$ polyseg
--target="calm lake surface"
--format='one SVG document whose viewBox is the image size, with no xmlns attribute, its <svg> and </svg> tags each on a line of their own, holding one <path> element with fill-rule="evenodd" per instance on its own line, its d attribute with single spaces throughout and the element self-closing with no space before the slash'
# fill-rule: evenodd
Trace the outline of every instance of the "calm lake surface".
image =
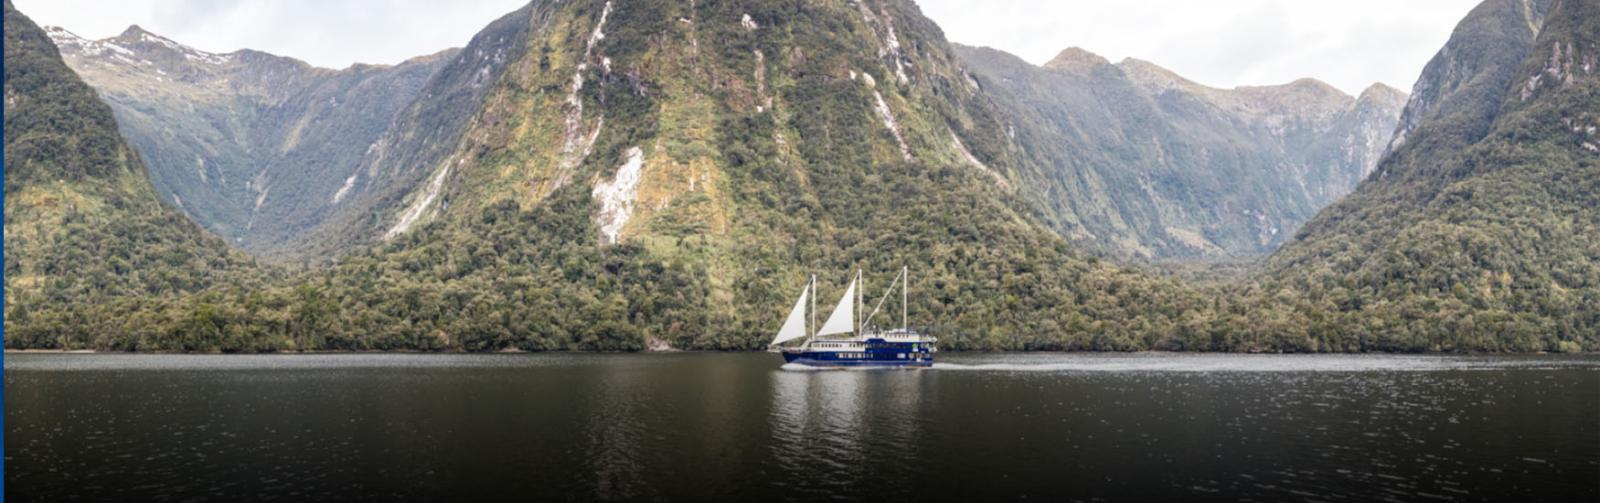
<svg viewBox="0 0 1600 503">
<path fill-rule="evenodd" d="M 5 358 L 5 496 L 17 500 L 361 500 L 365 499 L 492 500 L 1018 500 L 1600 501 L 1600 356 L 1555 357 L 945 354 L 935 369 L 920 371 L 799 371 L 782 369 L 774 354 L 216 355 L 7 354 Z"/>
</svg>

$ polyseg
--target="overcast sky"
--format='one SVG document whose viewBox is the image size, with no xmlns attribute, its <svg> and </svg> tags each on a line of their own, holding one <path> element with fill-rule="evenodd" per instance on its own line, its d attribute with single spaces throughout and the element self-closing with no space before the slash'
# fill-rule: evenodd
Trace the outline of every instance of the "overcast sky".
<svg viewBox="0 0 1600 503">
<path fill-rule="evenodd" d="M 1316 77 L 1353 94 L 1377 81 L 1408 91 L 1425 63 L 1448 38 L 1451 29 L 1479 0 L 917 0 L 926 14 L 941 25 L 952 42 L 1000 48 L 1038 64 L 1048 60 L 1065 47 L 1078 46 L 1117 61 L 1130 56 L 1155 62 L 1201 83 L 1222 87 L 1282 83 L 1303 77 Z M 525 4 L 528 0 L 252 0 L 13 0 L 19 9 L 40 24 L 62 26 L 89 39 L 115 36 L 132 23 L 204 51 L 227 52 L 245 47 L 298 58 L 319 66 L 342 68 L 354 62 L 390 63 L 464 44 L 488 22 Z"/>
</svg>

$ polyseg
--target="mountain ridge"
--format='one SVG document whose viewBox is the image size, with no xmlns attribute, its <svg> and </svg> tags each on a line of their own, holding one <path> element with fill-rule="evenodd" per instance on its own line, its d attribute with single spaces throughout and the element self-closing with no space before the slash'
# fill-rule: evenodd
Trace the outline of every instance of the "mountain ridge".
<svg viewBox="0 0 1600 503">
<path fill-rule="evenodd" d="M 935 26 L 906 1 L 782 3 L 778 2 L 536 2 L 493 23 L 462 53 L 492 56 L 482 86 L 449 85 L 463 102 L 481 104 L 444 127 L 400 127 L 391 135 L 435 134 L 431 152 L 395 151 L 405 161 L 371 165 L 383 181 L 402 169 L 410 181 L 374 201 L 344 236 L 364 236 L 374 247 L 340 259 L 328 274 L 349 280 L 330 292 L 347 309 L 407 319 L 397 327 L 372 326 L 378 332 L 402 331 L 408 340 L 481 350 L 557 348 L 754 348 L 763 344 L 774 300 L 811 271 L 865 268 L 870 278 L 906 263 L 939 295 L 915 300 L 912 310 L 945 320 L 933 331 L 950 336 L 949 347 L 1134 347 L 1129 321 L 1161 318 L 1156 306 L 1193 301 L 1176 285 L 1081 256 L 1037 221 L 1014 173 L 1025 170 L 993 107 L 971 83 Z M 407 296 L 389 292 L 395 288 L 452 291 L 486 310 L 471 317 L 450 311 L 429 319 L 394 306 Z M 521 309 L 516 284 L 540 284 L 539 307 L 557 301 L 561 309 Z M 1041 325 L 1079 327 L 1042 342 L 1016 336 Z M 444 93 L 411 108 L 465 110 Z M 1116 295 L 1088 295 L 1087 284 L 1122 284 Z M 569 313 L 611 313 L 603 325 L 587 324 Z M 364 325 L 349 325 L 334 332 L 365 333 Z M 1081 325 L 1084 311 L 1094 311 L 1095 326 Z M 1020 299 L 1007 310 L 991 299 Z"/>
<path fill-rule="evenodd" d="M 106 332 L 132 316 L 151 316 L 140 308 L 143 302 L 163 302 L 220 285 L 245 286 L 262 278 L 252 261 L 184 217 L 158 197 L 138 153 L 119 136 L 112 110 L 67 67 L 43 30 L 4 1 L 5 49 L 5 335 L 7 347 L 113 346 L 134 349 L 113 342 Z M 183 350 L 181 339 L 164 339 L 149 346 Z"/>
<path fill-rule="evenodd" d="M 1353 187 L 1375 164 L 1401 106 L 1403 94 L 1376 87 L 1354 98 L 1322 82 L 1304 78 L 1284 85 L 1220 89 L 1198 84 L 1158 65 L 1130 57 L 1114 64 L 1083 49 L 1069 48 L 1048 67 L 1035 66 L 1000 50 L 959 46 L 963 58 L 1020 125 L 1035 164 L 1044 167 L 1031 184 L 1046 187 L 1041 203 L 1055 227 L 1076 242 L 1118 257 L 1139 260 L 1191 257 L 1248 256 L 1270 252 L 1303 220 Z"/>
<path fill-rule="evenodd" d="M 258 254 L 294 241 L 296 234 L 328 217 L 338 182 L 318 184 L 330 170 L 348 170 L 436 69 L 458 51 L 449 49 L 390 66 L 356 64 L 340 71 L 316 67 L 299 60 L 246 49 L 221 54 L 198 50 L 133 25 L 118 36 L 92 41 L 58 28 L 47 30 L 68 63 L 111 103 L 118 116 L 120 128 L 152 164 L 153 181 L 164 198 L 233 243 Z"/>
<path fill-rule="evenodd" d="M 1464 347 L 1498 351 L 1572 351 L 1594 347 L 1600 319 L 1600 247 L 1592 237 L 1600 233 L 1600 149 L 1593 138 L 1600 111 L 1600 74 L 1582 64 L 1600 55 L 1600 9 L 1590 2 L 1487 0 L 1466 17 L 1419 78 L 1402 132 L 1378 169 L 1347 198 L 1324 210 L 1267 262 L 1267 288 L 1293 291 L 1321 309 L 1340 330 L 1380 348 L 1443 351 Z"/>
</svg>

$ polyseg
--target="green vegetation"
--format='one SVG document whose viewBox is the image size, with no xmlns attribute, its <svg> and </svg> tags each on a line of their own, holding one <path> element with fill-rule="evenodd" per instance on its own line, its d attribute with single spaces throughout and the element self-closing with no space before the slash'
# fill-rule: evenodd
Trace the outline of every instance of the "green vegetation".
<svg viewBox="0 0 1600 503">
<path fill-rule="evenodd" d="M 1599 54 L 1600 10 L 1591 2 L 1560 2 L 1553 7 L 1535 41 L 1520 11 L 1508 2 L 1491 2 L 1462 24 L 1485 29 L 1459 32 L 1422 78 L 1442 88 L 1425 90 L 1433 108 L 1407 112 L 1427 117 L 1356 192 L 1309 223 L 1300 237 L 1273 257 L 1264 287 L 1329 324 L 1317 332 L 1380 350 L 1570 351 L 1600 346 L 1600 161 L 1594 130 L 1600 123 L 1600 75 L 1582 65 Z M 1459 76 L 1453 68 L 1478 68 L 1476 75 Z"/>
<path fill-rule="evenodd" d="M 1377 83 L 1355 98 L 1310 78 L 1278 86 L 1215 89 L 1196 84 L 1151 63 L 1131 59 L 1115 64 L 1078 48 L 1067 49 L 1042 68 L 995 49 L 961 47 L 957 50 L 983 90 L 1005 111 L 1008 126 L 1027 149 L 1022 177 L 1039 190 L 1033 195 L 1050 225 L 1079 245 L 1123 259 L 1151 260 L 1257 256 L 1272 252 L 1319 210 L 1349 192 L 1381 157 L 1406 95 Z"/>
<path fill-rule="evenodd" d="M 158 201 L 132 151 L 112 137 L 115 153 L 88 152 L 118 164 L 72 168 L 120 173 L 107 179 L 42 175 L 6 185 L 6 346 L 152 351 L 418 350 L 425 351 L 720 349 L 760 349 L 810 272 L 820 274 L 820 298 L 835 298 L 853 269 L 865 269 L 870 296 L 904 264 L 913 269 L 910 313 L 953 350 L 1400 351 L 1600 350 L 1600 269 L 1597 167 L 1588 126 L 1600 124 L 1595 77 L 1585 74 L 1500 101 L 1485 134 L 1441 144 L 1454 130 L 1425 121 L 1356 194 L 1314 220 L 1259 279 L 1240 281 L 1229 264 L 1176 270 L 1207 283 L 1198 287 L 1087 256 L 1050 228 L 1028 175 L 1034 155 L 1008 134 L 1007 112 L 969 84 L 950 46 L 909 1 L 848 3 L 616 1 L 598 38 L 603 1 L 535 3 L 496 22 L 462 54 L 505 54 L 491 72 L 455 59 L 397 119 L 393 157 L 388 182 L 301 248 L 325 253 L 326 265 L 286 273 L 249 264 Z M 12 59 L 13 40 L 33 36 L 7 2 L 7 154 L 13 138 L 77 138 L 90 129 L 52 129 L 48 120 L 13 131 L 13 112 L 56 108 L 12 87 L 13 61 L 60 66 L 59 58 Z M 614 184 L 633 158 L 642 167 L 622 206 L 602 201 L 594 187 Z M 1543 36 L 1593 49 L 1594 26 L 1551 23 Z M 375 240 L 409 212 L 417 223 L 385 242 Z M 81 89 L 54 100 L 92 108 L 95 96 Z M 1537 75 L 1547 53 L 1506 71 Z M 29 154 L 48 170 L 52 147 Z M 1586 24 L 1599 16 L 1563 13 Z"/>
<path fill-rule="evenodd" d="M 65 318 L 78 320 L 70 329 L 86 333 L 103 320 L 103 306 L 134 297 L 147 302 L 164 302 L 218 285 L 249 285 L 261 281 L 261 274 L 248 259 L 159 201 L 139 158 L 118 136 L 111 110 L 63 64 L 50 41 L 29 19 L 16 12 L 8 0 L 5 4 L 5 260 L 6 338 L 8 347 L 55 345 L 61 336 L 44 328 L 43 321 Z"/>
<path fill-rule="evenodd" d="M 60 45 L 63 60 L 101 95 L 116 114 L 117 125 L 151 170 L 151 181 L 160 195 L 210 231 L 253 253 L 268 254 L 293 244 L 301 234 L 341 208 L 334 200 L 342 188 L 341 203 L 358 198 L 370 181 L 356 174 L 364 158 L 388 153 L 377 140 L 445 63 L 454 59 L 455 49 L 417 58 L 392 66 L 355 65 L 342 70 L 318 69 L 298 60 L 245 50 L 222 55 L 206 53 L 180 45 L 134 26 L 118 36 L 96 41 L 82 39 L 63 30 L 48 32 Z"/>
</svg>

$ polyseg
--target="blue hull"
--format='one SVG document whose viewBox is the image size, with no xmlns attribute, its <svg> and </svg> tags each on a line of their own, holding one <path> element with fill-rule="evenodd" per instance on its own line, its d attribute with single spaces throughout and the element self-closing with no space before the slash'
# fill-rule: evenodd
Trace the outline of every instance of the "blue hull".
<svg viewBox="0 0 1600 503">
<path fill-rule="evenodd" d="M 790 350 L 781 353 L 787 363 L 819 367 L 840 368 L 851 367 L 900 368 L 924 368 L 933 366 L 935 350 L 930 342 L 890 342 L 875 338 L 864 341 L 865 347 L 851 350 Z"/>
<path fill-rule="evenodd" d="M 919 361 L 901 360 L 848 360 L 818 359 L 805 356 L 799 353 L 784 353 L 785 362 L 809 366 L 827 368 L 858 368 L 862 367 L 875 368 L 927 368 L 933 365 L 932 358 Z"/>
</svg>

